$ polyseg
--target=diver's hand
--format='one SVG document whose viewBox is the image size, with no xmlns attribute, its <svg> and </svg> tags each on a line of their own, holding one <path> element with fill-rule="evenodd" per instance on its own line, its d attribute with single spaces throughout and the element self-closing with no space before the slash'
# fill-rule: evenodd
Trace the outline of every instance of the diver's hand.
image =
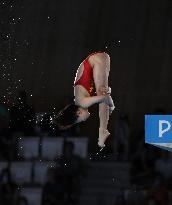
<svg viewBox="0 0 172 205">
<path fill-rule="evenodd" d="M 109 104 L 109 114 L 110 116 L 115 108 L 113 100 L 111 96 L 107 96 L 111 94 L 111 88 L 110 87 L 106 88 L 108 87 L 101 87 L 100 89 L 100 93 L 101 91 L 103 95 L 106 95 L 105 99 L 106 97 L 105 102 L 108 106 Z"/>
<path fill-rule="evenodd" d="M 109 106 L 109 114 L 110 116 L 115 108 L 115 106 L 112 98 L 111 98 L 113 106 Z"/>
<path fill-rule="evenodd" d="M 109 107 L 109 114 L 110 116 L 115 108 L 114 104 L 112 107 Z"/>
<path fill-rule="evenodd" d="M 111 107 L 113 107 L 114 106 L 112 98 L 109 94 L 105 94 L 104 97 L 104 103 L 105 103 Z"/>
</svg>

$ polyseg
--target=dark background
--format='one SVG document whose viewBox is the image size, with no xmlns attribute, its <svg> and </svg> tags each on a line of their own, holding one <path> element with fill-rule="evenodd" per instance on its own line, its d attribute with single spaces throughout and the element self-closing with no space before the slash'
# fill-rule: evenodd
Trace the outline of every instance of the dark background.
<svg viewBox="0 0 172 205">
<path fill-rule="evenodd" d="M 10 96 L 14 97 L 19 88 L 25 87 L 28 92 L 33 95 L 31 99 L 38 111 L 44 111 L 55 105 L 66 96 L 73 96 L 73 83 L 76 71 L 79 65 L 82 61 L 91 51 L 104 50 L 111 56 L 111 67 L 109 83 L 112 89 L 112 94 L 117 110 L 128 113 L 136 126 L 143 126 L 143 122 L 144 114 L 152 112 L 152 110 L 158 107 L 164 107 L 169 113 L 171 110 L 171 46 L 171 18 L 172 2 L 169 0 L 159 1 L 161 0 L 130 1 L 126 0 L 116 1 L 67 1 L 46 0 L 42 1 L 36 1 L 29 0 L 25 1 L 7 2 L 4 6 L 1 2 L 1 93 L 1 100 L 3 101 L 3 94 L 9 98 L 6 88 L 12 89 L 12 93 Z M 10 77 L 2 78 L 2 73 L 10 74 Z M 4 63 L 6 66 L 5 73 L 2 66 Z M 9 41 L 11 41 L 11 48 L 9 52 Z M 5 36 L 10 33 L 10 40 Z M 11 9 L 9 5 L 14 5 Z"/>
<path fill-rule="evenodd" d="M 96 204 L 133 205 L 144 204 L 169 205 L 172 200 L 172 155 L 168 152 L 146 144 L 144 140 L 144 114 L 171 114 L 172 62 L 171 54 L 172 46 L 172 0 L 166 0 L 117 0 L 106 1 L 96 0 L 81 1 L 77 0 L 24 0 L 8 1 L 0 1 L 0 203 L 4 205 L 34 205 L 29 201 L 35 197 L 41 198 L 41 205 L 57 205 L 57 201 L 63 205 L 70 204 Z M 55 109 L 57 112 L 73 99 L 73 84 L 76 72 L 80 64 L 90 53 L 96 51 L 105 51 L 110 55 L 111 61 L 109 84 L 112 90 L 112 97 L 116 107 L 110 119 L 108 129 L 111 134 L 107 141 L 105 150 L 97 155 L 97 143 L 99 122 L 97 105 L 92 106 L 89 110 L 91 115 L 87 122 L 82 123 L 73 129 L 65 132 L 54 129 L 50 126 L 48 113 Z M 87 150 L 87 142 L 80 147 L 86 150 L 84 158 L 74 152 L 84 135 L 89 141 Z M 44 112 L 45 117 L 41 122 L 35 117 Z M 37 183 L 40 175 L 44 175 L 44 180 L 41 184 Z M 23 106 L 21 96 L 28 99 Z M 22 194 L 29 187 L 29 194 Z M 64 144 L 58 144 L 60 139 L 64 140 Z M 73 144 L 66 143 L 73 138 Z M 46 168 L 46 173 L 42 168 L 36 169 L 40 166 Z M 141 199 L 140 194 L 144 195 L 145 201 Z M 56 155 L 59 148 L 61 155 Z M 19 197 L 27 195 L 23 200 Z M 126 195 L 131 192 L 131 198 Z M 148 192 L 145 198 L 144 191 Z M 55 155 L 51 156 L 51 150 Z M 53 161 L 57 166 L 52 165 Z M 18 176 L 20 180 L 14 177 Z"/>
</svg>

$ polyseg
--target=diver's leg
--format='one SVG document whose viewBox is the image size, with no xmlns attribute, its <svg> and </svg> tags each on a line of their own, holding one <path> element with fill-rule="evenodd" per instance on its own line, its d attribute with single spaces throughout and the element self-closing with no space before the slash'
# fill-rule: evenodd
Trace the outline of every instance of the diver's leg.
<svg viewBox="0 0 172 205">
<path fill-rule="evenodd" d="M 96 91 L 97 95 L 102 95 L 102 88 L 108 89 L 108 79 L 110 68 L 110 57 L 106 54 L 102 54 L 100 61 L 96 62 L 93 69 L 94 83 L 95 83 Z M 110 134 L 107 129 L 109 118 L 109 107 L 108 105 L 104 103 L 100 103 L 99 106 L 99 117 L 100 121 L 99 134 L 99 143 L 98 141 L 99 146 L 103 147 L 104 145 L 104 143 L 109 135 Z"/>
</svg>

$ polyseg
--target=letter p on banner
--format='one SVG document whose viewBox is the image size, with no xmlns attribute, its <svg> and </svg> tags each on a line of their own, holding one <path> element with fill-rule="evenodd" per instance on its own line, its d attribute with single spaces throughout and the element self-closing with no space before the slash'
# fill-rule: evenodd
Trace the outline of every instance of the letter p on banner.
<svg viewBox="0 0 172 205">
<path fill-rule="evenodd" d="M 159 120 L 159 137 L 162 137 L 164 133 L 168 131 L 171 127 L 171 125 L 169 121 L 165 120 Z M 163 129 L 163 125 L 162 127 L 163 124 L 167 124 L 167 128 Z"/>
<path fill-rule="evenodd" d="M 169 151 L 172 151 L 172 126 L 171 128 L 172 122 L 172 115 L 145 115 L 145 143 L 147 143 L 158 147 Z"/>
</svg>

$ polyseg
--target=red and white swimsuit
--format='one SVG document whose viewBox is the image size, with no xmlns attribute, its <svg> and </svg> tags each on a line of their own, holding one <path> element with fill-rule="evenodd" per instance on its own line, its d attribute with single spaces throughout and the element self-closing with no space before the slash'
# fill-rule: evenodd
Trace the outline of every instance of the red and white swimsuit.
<svg viewBox="0 0 172 205">
<path fill-rule="evenodd" d="M 95 54 L 98 53 L 104 53 L 100 51 L 97 52 L 92 53 L 83 61 L 84 67 L 84 69 L 81 77 L 75 82 L 74 83 L 74 88 L 77 85 L 81 85 L 87 90 L 90 95 L 90 96 L 94 96 L 96 91 L 94 82 L 93 73 L 93 69 L 90 64 L 88 60 L 90 56 Z"/>
</svg>

